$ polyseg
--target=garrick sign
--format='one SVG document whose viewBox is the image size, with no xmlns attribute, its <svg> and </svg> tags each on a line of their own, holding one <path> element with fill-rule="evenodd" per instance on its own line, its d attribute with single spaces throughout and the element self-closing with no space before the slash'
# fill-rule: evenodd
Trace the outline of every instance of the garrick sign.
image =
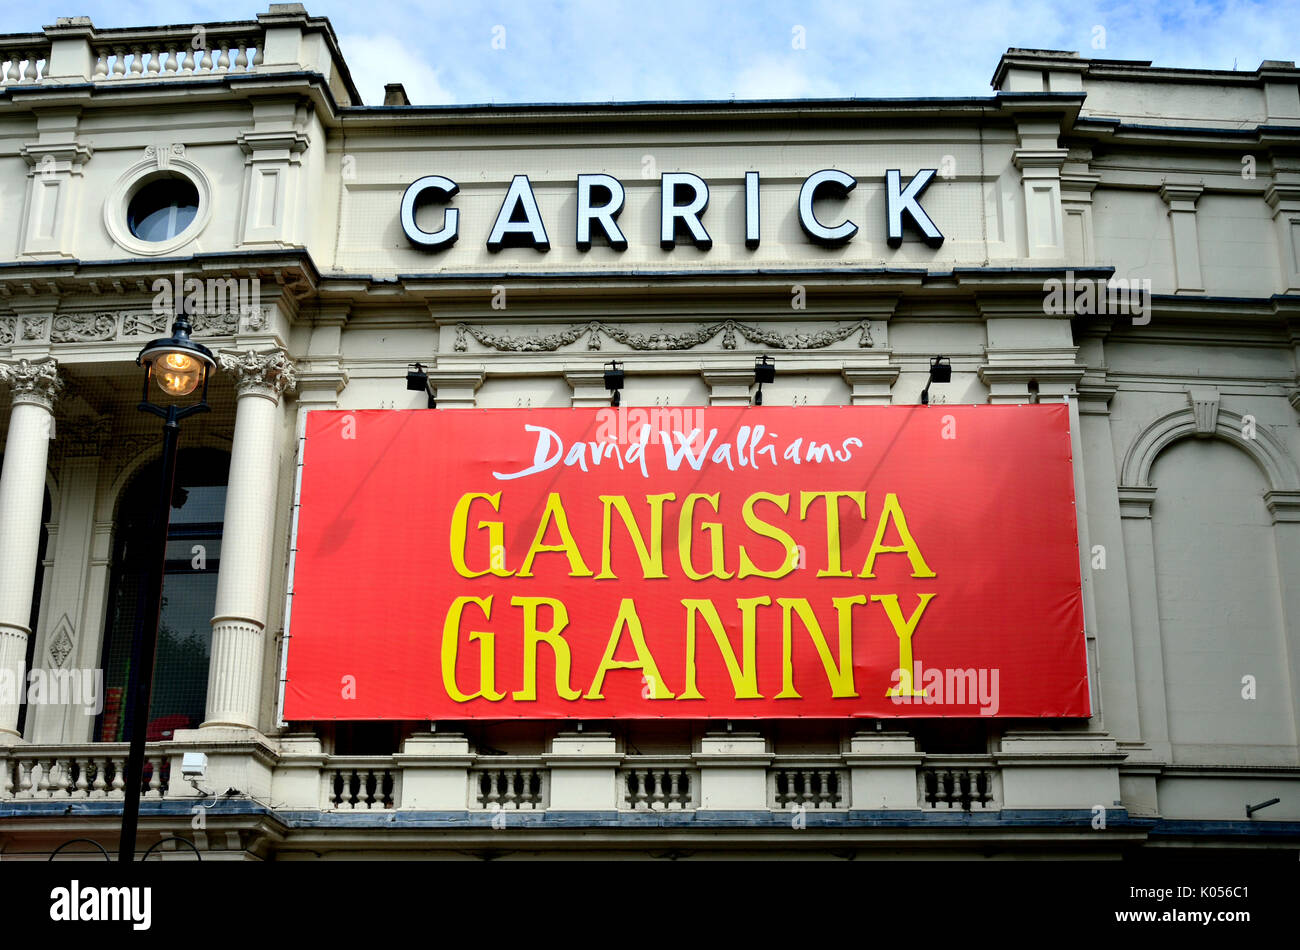
<svg viewBox="0 0 1300 950">
<path fill-rule="evenodd" d="M 456 181 L 437 175 L 423 177 L 408 185 L 400 205 L 401 228 L 412 245 L 432 252 L 449 248 L 458 240 L 460 210 L 449 205 L 460 189 Z M 714 244 L 704 222 L 709 200 L 708 182 L 690 172 L 671 172 L 660 175 L 660 246 L 667 251 L 684 242 L 706 251 Z M 625 188 L 619 180 L 607 174 L 578 174 L 576 181 L 576 248 L 588 251 L 597 240 L 620 252 L 629 245 L 617 222 L 625 203 Z M 485 246 L 494 253 L 506 247 L 526 247 L 548 252 L 551 242 L 528 176 L 515 175 L 501 204 Z M 811 242 L 832 248 L 849 243 L 860 229 L 848 216 L 833 223 L 820 219 L 814 211 L 814 202 L 823 199 L 846 199 L 858 181 L 842 170 L 824 169 L 807 176 L 800 189 L 797 208 L 800 225 Z M 902 244 L 905 223 L 915 227 L 926 244 L 937 249 L 945 239 L 919 202 L 937 170 L 921 169 L 905 184 L 898 169 L 885 172 L 887 245 L 896 248 Z M 745 172 L 745 245 L 752 250 L 760 245 L 761 182 L 758 171 Z M 423 230 L 416 222 L 417 207 L 431 203 L 448 205 L 436 231 Z"/>
</svg>

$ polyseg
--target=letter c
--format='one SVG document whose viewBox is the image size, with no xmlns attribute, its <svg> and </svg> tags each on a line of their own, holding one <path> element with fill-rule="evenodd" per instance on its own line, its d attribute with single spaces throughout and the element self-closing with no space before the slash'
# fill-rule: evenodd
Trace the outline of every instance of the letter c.
<svg viewBox="0 0 1300 950">
<path fill-rule="evenodd" d="M 806 179 L 801 188 L 798 201 L 798 210 L 800 225 L 811 241 L 823 246 L 836 247 L 845 244 L 857 233 L 858 227 L 851 221 L 847 220 L 834 227 L 827 227 L 818 220 L 813 211 L 813 203 L 821 191 L 821 197 L 845 198 L 856 186 L 856 180 L 845 172 L 830 169 L 815 172 Z"/>
</svg>

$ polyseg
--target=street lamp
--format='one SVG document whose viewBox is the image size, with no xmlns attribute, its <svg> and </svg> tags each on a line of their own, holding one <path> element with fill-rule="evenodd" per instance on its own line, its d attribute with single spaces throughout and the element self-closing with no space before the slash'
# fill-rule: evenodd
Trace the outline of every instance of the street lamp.
<svg viewBox="0 0 1300 950">
<path fill-rule="evenodd" d="M 126 722 L 130 745 L 126 768 L 119 862 L 130 862 L 134 859 L 146 741 L 165 567 L 166 547 L 177 465 L 179 422 L 188 416 L 211 410 L 207 402 L 208 381 L 217 363 L 210 350 L 190 339 L 191 326 L 183 314 L 177 314 L 170 337 L 153 340 L 141 350 L 136 363 L 145 368 L 142 398 L 137 409 L 164 419 L 160 490 L 150 530 L 152 546 L 148 563 L 157 565 L 147 579 L 132 638 Z M 198 402 L 183 402 L 198 391 Z M 162 394 L 159 402 L 151 401 L 151 395 Z"/>
</svg>

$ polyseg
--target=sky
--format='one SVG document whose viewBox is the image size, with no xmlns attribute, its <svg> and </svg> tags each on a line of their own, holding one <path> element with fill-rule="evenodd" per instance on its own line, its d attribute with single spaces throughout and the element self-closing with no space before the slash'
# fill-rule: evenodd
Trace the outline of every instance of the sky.
<svg viewBox="0 0 1300 950">
<path fill-rule="evenodd" d="M 950 3 L 859 0 L 501 0 L 494 2 L 426 0 L 307 0 L 309 14 L 329 17 L 365 104 L 382 104 L 384 83 L 401 82 L 414 104 L 858 97 L 986 96 L 999 56 L 1011 46 L 1074 50 L 1093 58 L 1150 60 L 1158 66 L 1254 70 L 1263 59 L 1300 61 L 1300 0 L 1194 0 L 1170 3 L 1093 1 L 977 0 Z M 5 3 L 0 10 L 0 33 L 33 32 L 63 16 L 88 15 L 100 28 L 253 19 L 270 1 L 58 0 L 54 3 Z"/>
</svg>

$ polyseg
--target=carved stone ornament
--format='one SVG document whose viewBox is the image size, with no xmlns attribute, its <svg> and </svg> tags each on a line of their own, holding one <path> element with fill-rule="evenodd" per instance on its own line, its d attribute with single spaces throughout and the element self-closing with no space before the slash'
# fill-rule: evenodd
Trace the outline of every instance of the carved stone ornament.
<svg viewBox="0 0 1300 950">
<path fill-rule="evenodd" d="M 151 310 L 123 310 L 60 314 L 54 318 L 50 338 L 52 343 L 71 343 L 100 342 L 118 339 L 167 336 L 175 316 L 169 311 L 160 312 Z M 243 314 L 234 310 L 222 312 L 193 314 L 189 317 L 193 336 L 232 336 L 238 332 L 241 316 L 252 327 L 265 326 L 265 314 L 254 312 Z M 0 345 L 12 342 L 13 328 L 0 321 Z M 40 339 L 40 336 L 27 337 L 28 329 L 24 324 L 24 339 Z"/>
<path fill-rule="evenodd" d="M 14 403 L 25 402 L 38 404 L 52 412 L 56 400 L 64 388 L 64 383 L 58 374 L 58 362 L 51 357 L 34 363 L 24 359 L 8 363 L 0 363 L 0 380 L 10 385 Z"/>
<path fill-rule="evenodd" d="M 102 455 L 106 447 L 110 444 L 111 422 L 106 418 L 77 418 L 58 421 L 58 437 L 54 445 L 55 450 L 61 457 L 94 457 Z"/>
<path fill-rule="evenodd" d="M 50 639 L 49 649 L 50 657 L 55 667 L 61 668 L 73 649 L 74 643 L 71 633 L 71 624 L 65 614 L 61 619 L 54 633 Z"/>
<path fill-rule="evenodd" d="M 749 341 L 784 350 L 820 349 L 842 341 L 860 330 L 858 346 L 864 348 L 873 346 L 868 319 L 809 332 L 781 332 L 732 320 L 728 320 L 677 333 L 639 333 L 598 321 L 574 325 L 551 334 L 534 336 L 515 336 L 464 323 L 458 324 L 454 348 L 458 353 L 468 350 L 468 337 L 472 337 L 480 344 L 500 351 L 513 352 L 554 351 L 587 336 L 587 350 L 600 350 L 602 335 L 637 350 L 686 350 L 708 342 L 721 333 L 723 349 L 735 349 L 737 334 Z"/>
<path fill-rule="evenodd" d="M 296 368 L 286 352 L 278 349 L 260 352 L 251 349 L 245 352 L 223 349 L 219 354 L 220 370 L 235 377 L 238 396 L 261 395 L 277 400 L 283 392 L 292 392 L 297 382 Z"/>
</svg>

